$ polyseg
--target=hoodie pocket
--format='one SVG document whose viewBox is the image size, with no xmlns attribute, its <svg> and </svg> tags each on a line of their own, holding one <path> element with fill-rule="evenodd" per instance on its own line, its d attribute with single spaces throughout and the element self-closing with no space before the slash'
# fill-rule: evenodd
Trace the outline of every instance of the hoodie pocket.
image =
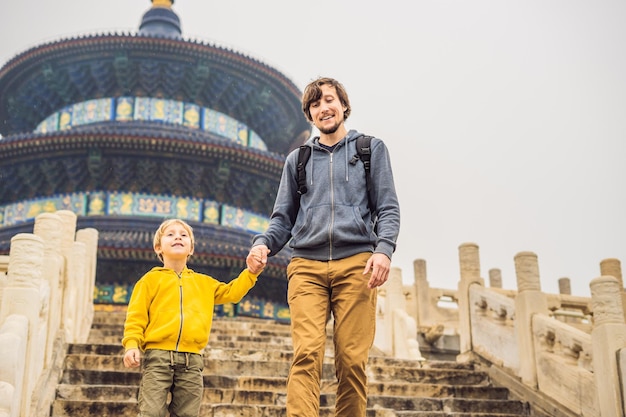
<svg viewBox="0 0 626 417">
<path fill-rule="evenodd" d="M 359 208 L 354 206 L 342 205 L 337 205 L 335 208 L 335 215 L 333 229 L 333 244 L 338 247 L 369 242 L 369 232 L 367 227 L 360 214 Z"/>
<path fill-rule="evenodd" d="M 309 207 L 306 211 L 306 215 L 303 221 L 298 220 L 293 230 L 292 237 L 291 246 L 295 248 L 312 248 L 328 244 L 330 235 L 331 205 L 321 205 L 319 206 Z"/>
<path fill-rule="evenodd" d="M 292 237 L 291 247 L 296 248 L 313 248 L 327 245 L 331 243 L 336 246 L 342 246 L 369 241 L 369 233 L 357 207 L 346 205 L 334 205 L 334 214 L 330 205 L 310 207 L 307 211 L 305 221 L 300 224 L 296 224 Z"/>
</svg>

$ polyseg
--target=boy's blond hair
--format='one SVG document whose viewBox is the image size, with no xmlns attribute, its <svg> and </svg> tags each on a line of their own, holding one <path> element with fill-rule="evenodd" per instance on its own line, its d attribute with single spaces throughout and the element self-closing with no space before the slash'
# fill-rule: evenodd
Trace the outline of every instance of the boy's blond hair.
<svg viewBox="0 0 626 417">
<path fill-rule="evenodd" d="M 166 228 L 175 223 L 179 224 L 188 232 L 191 242 L 191 246 L 190 255 L 193 253 L 195 245 L 195 240 L 192 227 L 187 223 L 180 219 L 168 219 L 163 221 L 155 233 L 153 240 L 153 248 L 159 259 L 163 262 L 163 258 L 161 254 L 157 251 L 157 247 L 161 247 L 161 240 Z"/>
</svg>

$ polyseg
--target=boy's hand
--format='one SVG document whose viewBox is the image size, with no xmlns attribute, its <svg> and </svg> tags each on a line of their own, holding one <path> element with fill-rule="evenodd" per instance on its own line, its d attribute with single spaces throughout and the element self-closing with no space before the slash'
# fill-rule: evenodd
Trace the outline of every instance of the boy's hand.
<svg viewBox="0 0 626 417">
<path fill-rule="evenodd" d="M 139 349 L 135 348 L 131 348 L 126 351 L 124 355 L 123 362 L 126 368 L 135 368 L 140 366 L 141 360 L 141 354 Z"/>
<path fill-rule="evenodd" d="M 246 263 L 249 270 L 254 274 L 258 274 L 262 272 L 267 263 L 267 256 L 270 251 L 265 245 L 260 245 L 252 247 L 246 259 Z"/>
</svg>

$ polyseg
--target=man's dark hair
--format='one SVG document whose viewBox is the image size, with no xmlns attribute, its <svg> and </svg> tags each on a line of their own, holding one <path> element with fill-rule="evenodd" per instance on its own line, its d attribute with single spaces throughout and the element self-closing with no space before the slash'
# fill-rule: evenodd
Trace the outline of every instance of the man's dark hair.
<svg viewBox="0 0 626 417">
<path fill-rule="evenodd" d="M 309 83 L 305 88 L 302 99 L 302 108 L 303 112 L 309 121 L 313 122 L 310 112 L 310 108 L 311 104 L 321 99 L 322 95 L 321 86 L 328 85 L 335 88 L 338 97 L 342 104 L 346 109 L 344 112 L 344 120 L 347 120 L 351 112 L 351 108 L 347 92 L 341 83 L 332 78 L 326 77 L 321 77 Z"/>
</svg>

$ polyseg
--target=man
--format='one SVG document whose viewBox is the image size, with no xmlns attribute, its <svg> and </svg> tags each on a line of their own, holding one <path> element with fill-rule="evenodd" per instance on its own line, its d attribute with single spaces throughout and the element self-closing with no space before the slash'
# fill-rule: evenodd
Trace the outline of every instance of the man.
<svg viewBox="0 0 626 417">
<path fill-rule="evenodd" d="M 358 417 L 366 415 L 367 393 L 366 365 L 375 334 L 377 288 L 387 281 L 400 223 L 399 208 L 388 151 L 381 139 L 373 138 L 371 142 L 371 182 L 373 207 L 369 207 L 364 165 L 359 162 L 355 144 L 361 134 L 354 130 L 348 131 L 344 124 L 351 112 L 350 102 L 343 86 L 333 78 L 319 78 L 306 86 L 302 100 L 302 109 L 308 119 L 320 132 L 320 136 L 311 139 L 305 144 L 313 149 L 306 167 L 306 193 L 299 195 L 296 170 L 299 149 L 291 153 L 287 157 L 269 226 L 266 232 L 254 237 L 250 254 L 265 264 L 268 254 L 275 255 L 289 241 L 294 253 L 287 269 L 289 303 L 294 354 L 287 385 L 287 416 L 292 417 L 319 417 L 320 382 L 325 348 L 327 318 L 331 312 L 334 320 L 333 336 L 337 379 L 336 417 Z"/>
</svg>

